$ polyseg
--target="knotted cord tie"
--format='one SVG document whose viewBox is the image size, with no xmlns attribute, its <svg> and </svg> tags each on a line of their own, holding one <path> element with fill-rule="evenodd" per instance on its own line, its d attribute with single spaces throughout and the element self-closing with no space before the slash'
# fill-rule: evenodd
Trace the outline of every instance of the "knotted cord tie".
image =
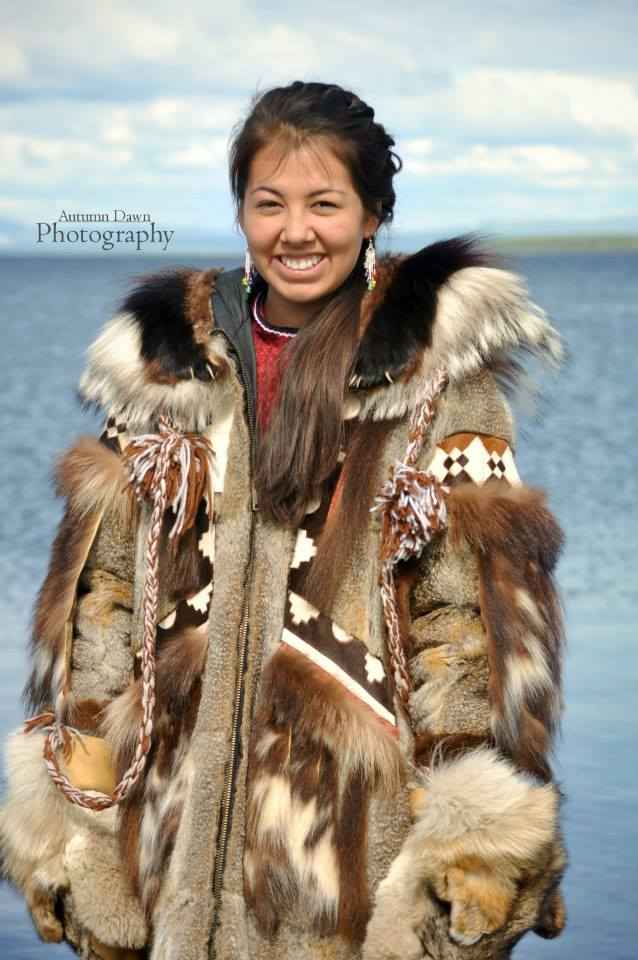
<svg viewBox="0 0 638 960">
<path fill-rule="evenodd" d="M 132 439 L 124 452 L 130 482 L 139 501 L 150 500 L 152 507 L 146 547 L 146 568 L 143 597 L 142 682 L 142 714 L 134 758 L 112 793 L 86 792 L 75 787 L 59 768 L 56 752 L 59 748 L 68 762 L 72 752 L 72 737 L 82 738 L 79 732 L 63 723 L 59 714 L 45 713 L 28 720 L 24 726 L 25 734 L 40 727 L 47 730 L 43 753 L 45 764 L 52 780 L 70 802 L 85 808 L 100 811 L 116 805 L 126 798 L 144 770 L 152 742 L 156 679 L 156 627 L 159 604 L 159 551 L 163 518 L 169 506 L 176 517 L 168 535 L 174 543 L 194 524 L 201 499 L 207 494 L 212 515 L 212 488 L 213 450 L 208 440 L 200 434 L 177 432 L 165 417 L 160 417 L 159 434 L 141 435 Z"/>
<path fill-rule="evenodd" d="M 396 461 L 372 511 L 382 512 L 382 542 L 380 584 L 383 609 L 388 632 L 388 644 L 391 666 L 397 691 L 403 703 L 407 705 L 411 689 L 411 683 L 401 637 L 394 567 L 400 562 L 419 555 L 435 534 L 447 524 L 445 497 L 450 491 L 432 473 L 417 470 L 416 463 L 434 416 L 436 402 L 447 385 L 447 373 L 439 368 L 425 384 L 419 394 L 409 425 L 409 440 L 404 461 Z"/>
</svg>

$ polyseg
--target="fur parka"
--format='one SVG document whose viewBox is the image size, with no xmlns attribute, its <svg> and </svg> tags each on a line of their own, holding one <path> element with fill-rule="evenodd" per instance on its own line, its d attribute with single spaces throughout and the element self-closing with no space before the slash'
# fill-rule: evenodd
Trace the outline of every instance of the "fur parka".
<svg viewBox="0 0 638 960">
<path fill-rule="evenodd" d="M 527 930 L 554 937 L 565 922 L 558 886 L 566 864 L 559 823 L 560 794 L 549 762 L 561 712 L 561 614 L 553 574 L 563 538 L 541 492 L 524 486 L 515 467 L 512 417 L 499 382 L 515 377 L 521 350 L 560 361 L 561 341 L 518 277 L 486 262 L 470 241 L 456 239 L 381 261 L 377 289 L 363 298 L 358 353 L 344 401 L 344 447 L 333 475 L 319 487 L 298 530 L 274 523 L 260 513 L 254 486 L 255 360 L 240 270 L 175 270 L 149 276 L 131 293 L 90 349 L 80 394 L 104 413 L 102 438 L 82 438 L 60 459 L 55 476 L 66 505 L 35 611 L 27 701 L 33 721 L 10 737 L 6 749 L 8 791 L 0 815 L 2 873 L 24 894 L 41 938 L 69 941 L 82 957 L 166 960 L 402 960 L 504 957 Z M 332 609 L 317 609 L 303 594 L 320 538 L 337 514 L 341 475 L 353 467 L 348 428 L 363 423 L 376 446 L 371 487 L 380 494 L 341 574 Z M 108 797 L 136 769 L 118 804 L 95 809 L 69 801 L 52 776 L 56 769 L 81 796 Z M 160 449 L 175 452 L 160 508 L 150 494 L 160 487 Z"/>
</svg>

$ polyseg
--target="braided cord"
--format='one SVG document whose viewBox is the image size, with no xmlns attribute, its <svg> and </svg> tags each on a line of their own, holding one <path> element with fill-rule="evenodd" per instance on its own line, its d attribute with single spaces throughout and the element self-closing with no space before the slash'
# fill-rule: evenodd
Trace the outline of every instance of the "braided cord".
<svg viewBox="0 0 638 960">
<path fill-rule="evenodd" d="M 176 518 L 168 537 L 178 537 L 190 526 L 199 501 L 209 482 L 213 451 L 207 439 L 195 434 L 179 434 L 162 416 L 159 435 L 145 435 L 132 439 L 127 457 L 131 481 L 139 500 L 149 496 L 153 504 L 146 546 L 146 569 L 143 598 L 142 679 L 142 715 L 133 760 L 110 796 L 96 791 L 88 792 L 75 787 L 60 770 L 57 755 L 59 749 L 68 762 L 72 752 L 72 737 L 82 739 L 78 731 L 65 725 L 52 713 L 42 714 L 27 721 L 24 726 L 24 733 L 43 727 L 47 730 L 43 753 L 45 765 L 52 780 L 70 802 L 86 809 L 100 811 L 118 804 L 127 797 L 143 773 L 152 742 L 154 712 L 156 700 L 156 627 L 159 604 L 159 552 L 163 517 L 170 503 Z"/>
<path fill-rule="evenodd" d="M 407 705 L 411 690 L 411 683 L 401 636 L 395 577 L 395 567 L 397 563 L 419 555 L 435 534 L 444 527 L 447 521 L 445 498 L 450 489 L 442 484 L 431 473 L 417 470 L 416 464 L 434 417 L 437 402 L 447 384 L 447 373 L 440 368 L 425 382 L 417 400 L 409 425 L 409 440 L 404 460 L 396 462 L 373 508 L 382 512 L 382 562 L 379 582 L 385 620 L 387 628 L 390 663 L 397 691 L 403 704 Z"/>
</svg>

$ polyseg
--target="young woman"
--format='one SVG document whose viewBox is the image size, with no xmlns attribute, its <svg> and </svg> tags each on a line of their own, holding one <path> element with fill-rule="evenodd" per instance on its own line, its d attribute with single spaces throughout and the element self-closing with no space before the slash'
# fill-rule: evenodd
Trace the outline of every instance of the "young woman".
<svg viewBox="0 0 638 960">
<path fill-rule="evenodd" d="M 298 82 L 263 94 L 233 139 L 229 175 L 247 250 L 245 270 L 178 270 L 149 276 L 133 290 L 92 347 L 81 387 L 84 399 L 101 407 L 107 423 L 100 441 L 83 437 L 60 461 L 57 477 L 67 504 L 36 610 L 28 698 L 31 720 L 8 743 L 9 790 L 0 823 L 5 873 L 25 893 L 36 927 L 45 941 L 68 940 L 81 956 L 197 960 L 502 957 L 528 929 L 552 937 L 563 925 L 559 884 L 565 863 L 549 757 L 560 714 L 561 619 L 552 574 L 563 538 L 540 493 L 522 485 L 513 460 L 513 425 L 499 382 L 515 379 L 521 349 L 557 360 L 561 342 L 516 276 L 496 267 L 467 237 L 438 242 L 410 256 L 375 259 L 375 234 L 392 219 L 399 159 L 371 107 L 337 85 Z"/>
</svg>

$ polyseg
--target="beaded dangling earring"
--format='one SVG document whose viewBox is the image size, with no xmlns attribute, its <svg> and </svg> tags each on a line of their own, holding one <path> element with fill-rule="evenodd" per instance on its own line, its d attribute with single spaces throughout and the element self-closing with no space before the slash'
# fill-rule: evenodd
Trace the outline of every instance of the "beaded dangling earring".
<svg viewBox="0 0 638 960">
<path fill-rule="evenodd" d="M 368 245 L 365 252 L 364 269 L 366 277 L 368 290 L 371 291 L 376 287 L 376 257 L 374 244 L 372 235 L 368 239 Z"/>
<path fill-rule="evenodd" d="M 255 281 L 256 273 L 249 250 L 247 247 L 245 255 L 245 271 L 241 282 L 244 287 L 246 298 L 250 295 L 252 287 Z"/>
</svg>

